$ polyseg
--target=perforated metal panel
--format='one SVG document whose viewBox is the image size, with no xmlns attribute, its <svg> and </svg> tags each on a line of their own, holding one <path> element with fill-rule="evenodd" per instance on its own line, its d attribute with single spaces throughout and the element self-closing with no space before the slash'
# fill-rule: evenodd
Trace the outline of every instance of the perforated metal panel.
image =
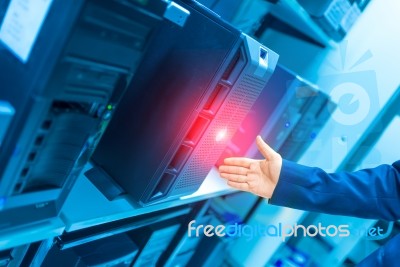
<svg viewBox="0 0 400 267">
<path fill-rule="evenodd" d="M 150 198 L 143 198 L 143 203 L 155 202 L 168 198 L 174 198 L 195 192 L 200 186 L 221 155 L 227 144 L 235 133 L 266 85 L 277 63 L 278 55 L 272 51 L 262 46 L 255 40 L 243 34 L 242 38 L 243 42 L 239 50 L 235 51 L 236 54 L 229 65 L 224 71 L 218 83 L 212 92 L 208 89 L 209 95 L 202 110 L 198 112 L 198 117 L 192 125 L 186 137 L 179 146 L 191 147 L 191 150 L 178 150 L 174 155 L 164 174 L 173 173 L 175 179 L 162 178 L 151 192 Z M 198 118 L 205 118 L 206 123 L 197 123 Z"/>
<path fill-rule="evenodd" d="M 171 193 L 176 194 L 182 193 L 189 188 L 193 189 L 200 186 L 205 177 L 220 156 L 228 141 L 233 135 L 246 115 L 249 111 L 264 87 L 267 81 L 251 76 L 248 74 L 244 74 L 233 87 L 230 93 L 221 108 L 219 112 L 211 124 L 191 156 L 186 165 L 178 177 L 175 187 Z M 221 129 L 226 129 L 226 136 L 223 141 L 216 141 L 216 136 Z"/>
</svg>

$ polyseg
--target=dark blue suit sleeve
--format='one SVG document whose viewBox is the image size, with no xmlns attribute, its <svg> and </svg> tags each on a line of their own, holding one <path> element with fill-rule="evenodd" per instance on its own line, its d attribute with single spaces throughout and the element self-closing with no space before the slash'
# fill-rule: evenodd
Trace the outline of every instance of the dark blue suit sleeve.
<svg viewBox="0 0 400 267">
<path fill-rule="evenodd" d="M 383 266 L 381 267 L 392 266 L 398 266 L 399 258 L 398 254 L 400 245 L 400 235 L 396 235 L 383 246 L 378 249 L 371 254 L 357 265 L 359 267 L 378 267 Z"/>
<path fill-rule="evenodd" d="M 269 202 L 272 204 L 310 211 L 365 218 L 381 219 L 390 221 L 400 219 L 400 161 L 395 162 L 393 165 L 381 165 L 375 168 L 362 170 L 354 172 L 349 172 L 327 173 L 319 168 L 303 166 L 284 159 L 279 181 Z"/>
</svg>

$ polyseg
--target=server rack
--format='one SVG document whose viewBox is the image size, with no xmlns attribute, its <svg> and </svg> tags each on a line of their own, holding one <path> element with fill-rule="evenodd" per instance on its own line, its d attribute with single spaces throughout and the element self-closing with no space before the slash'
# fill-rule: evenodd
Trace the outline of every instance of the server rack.
<svg viewBox="0 0 400 267">
<path fill-rule="evenodd" d="M 92 178 L 97 175 L 99 180 L 107 180 L 103 177 L 116 181 L 119 186 L 141 204 L 146 205 L 190 194 L 197 190 L 218 158 L 229 140 L 256 100 L 274 70 L 278 57 L 275 53 L 239 31 L 222 20 L 211 11 L 194 1 L 177 2 L 190 13 L 183 28 L 178 32 L 176 28 L 165 26 L 153 42 L 131 86 L 133 90 L 127 90 L 110 124 L 92 158 L 96 168 L 87 175 Z"/>
<path fill-rule="evenodd" d="M 163 21 L 168 9 L 167 3 L 163 1 L 147 1 L 147 5 L 122 0 L 104 1 L 93 0 L 65 1 L 56 0 L 46 2 L 49 6 L 39 7 L 32 3 L 28 3 L 23 8 L 15 1 L 3 1 L 0 6 L 3 21 L 0 31 L 1 48 L 0 53 L 1 89 L 0 93 L 1 107 L 9 106 L 9 113 L 5 113 L 3 108 L 0 117 L 6 127 L 1 129 L 0 166 L 0 224 L 3 230 L 23 225 L 35 223 L 57 216 L 61 206 L 76 178 L 92 153 L 109 122 L 122 93 L 130 82 L 150 41 Z M 30 41 L 20 40 L 24 45 L 30 45 L 21 49 L 16 42 L 21 38 L 25 38 L 24 32 L 29 34 L 31 29 L 23 19 L 33 14 L 33 18 L 40 20 L 36 32 L 37 36 Z M 19 19 L 15 20 L 12 14 L 19 14 Z M 37 11 L 41 11 L 43 15 L 38 17 Z"/>
</svg>

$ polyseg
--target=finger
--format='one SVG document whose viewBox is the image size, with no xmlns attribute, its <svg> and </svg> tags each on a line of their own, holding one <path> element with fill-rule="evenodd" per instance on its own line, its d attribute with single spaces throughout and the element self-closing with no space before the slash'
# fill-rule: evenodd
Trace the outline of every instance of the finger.
<svg viewBox="0 0 400 267">
<path fill-rule="evenodd" d="M 243 183 L 228 181 L 227 184 L 232 187 L 243 191 L 249 191 L 249 187 L 247 183 Z"/>
<path fill-rule="evenodd" d="M 271 160 L 276 152 L 267 144 L 265 143 L 261 137 L 262 136 L 257 136 L 256 141 L 257 146 L 260 152 L 267 160 Z"/>
<path fill-rule="evenodd" d="M 234 166 L 221 165 L 219 168 L 219 172 L 222 173 L 228 173 L 242 175 L 248 175 L 246 174 L 250 171 L 248 170 L 250 169 L 242 167 Z"/>
<path fill-rule="evenodd" d="M 228 158 L 224 159 L 224 164 L 229 165 L 239 166 L 243 167 L 248 168 L 253 160 L 248 158 L 238 157 L 231 157 L 233 158 Z"/>
<path fill-rule="evenodd" d="M 245 183 L 247 180 L 247 176 L 241 175 L 232 174 L 226 173 L 221 173 L 220 175 L 221 177 L 233 182 L 238 182 Z"/>
</svg>

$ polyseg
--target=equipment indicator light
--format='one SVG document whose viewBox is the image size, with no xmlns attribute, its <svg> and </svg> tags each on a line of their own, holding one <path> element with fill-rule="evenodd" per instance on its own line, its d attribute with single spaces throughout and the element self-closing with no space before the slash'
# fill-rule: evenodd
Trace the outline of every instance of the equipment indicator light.
<svg viewBox="0 0 400 267">
<path fill-rule="evenodd" d="M 222 129 L 217 133 L 215 141 L 216 140 L 218 142 L 223 140 L 224 139 L 225 139 L 227 133 L 227 129 L 225 128 L 223 129 Z"/>
</svg>

